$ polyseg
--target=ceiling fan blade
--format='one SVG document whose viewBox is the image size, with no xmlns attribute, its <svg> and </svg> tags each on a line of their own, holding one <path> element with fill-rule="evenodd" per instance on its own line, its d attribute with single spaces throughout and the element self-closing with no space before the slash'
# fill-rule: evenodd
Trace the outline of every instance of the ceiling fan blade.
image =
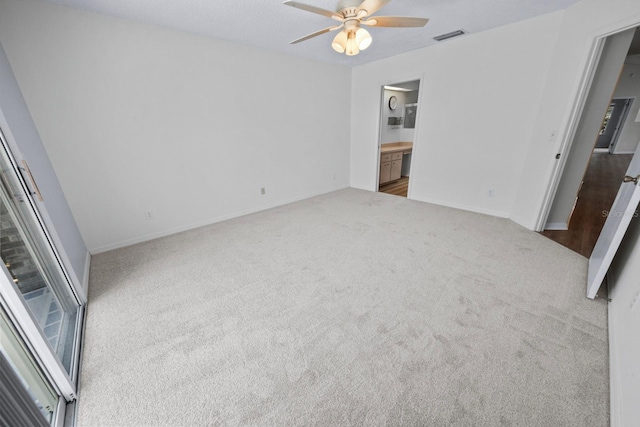
<svg viewBox="0 0 640 427">
<path fill-rule="evenodd" d="M 361 11 L 366 11 L 366 14 L 363 16 L 369 16 L 373 14 L 379 10 L 387 4 L 391 0 L 363 0 L 361 4 L 357 7 L 358 12 Z"/>
<path fill-rule="evenodd" d="M 361 24 L 372 26 L 383 27 L 423 27 L 429 20 L 425 18 L 407 17 L 383 16 L 375 16 L 361 22 Z"/>
<path fill-rule="evenodd" d="M 283 4 L 296 8 L 317 14 L 341 21 L 344 19 L 339 15 L 334 12 L 329 11 L 324 9 L 309 5 L 293 1 L 284 1 Z"/>
<path fill-rule="evenodd" d="M 315 32 L 305 36 L 297 39 L 290 42 L 290 44 L 296 44 L 301 42 L 326 33 L 332 31 L 336 30 L 342 27 L 344 25 L 339 25 L 337 26 L 329 27 Z"/>
</svg>

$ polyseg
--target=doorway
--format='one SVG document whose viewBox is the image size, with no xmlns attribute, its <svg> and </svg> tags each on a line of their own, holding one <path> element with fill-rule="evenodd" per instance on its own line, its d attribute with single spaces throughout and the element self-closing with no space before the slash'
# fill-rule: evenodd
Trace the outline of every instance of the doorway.
<svg viewBox="0 0 640 427">
<path fill-rule="evenodd" d="M 597 66 L 566 162 L 562 176 L 542 234 L 586 257 L 590 257 L 603 227 L 608 213 L 619 189 L 628 166 L 640 139 L 640 121 L 635 121 L 639 113 L 640 79 L 636 77 L 640 71 L 640 30 L 631 29 L 606 37 L 600 61 Z"/>
<path fill-rule="evenodd" d="M 622 128 L 626 120 L 633 98 L 613 98 L 604 117 L 595 146 L 596 150 L 605 150 L 613 154 L 618 137 L 621 133 Z"/>
<path fill-rule="evenodd" d="M 407 197 L 410 180 L 412 156 L 415 140 L 416 121 L 418 106 L 420 79 L 383 86 L 381 90 L 381 116 L 378 149 L 379 172 L 378 177 L 378 191 L 397 196 Z"/>
</svg>

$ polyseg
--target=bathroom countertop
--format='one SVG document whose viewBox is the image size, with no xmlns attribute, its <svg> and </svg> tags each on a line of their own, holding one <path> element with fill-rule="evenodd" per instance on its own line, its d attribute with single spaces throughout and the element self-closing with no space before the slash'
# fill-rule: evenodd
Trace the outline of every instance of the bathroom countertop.
<svg viewBox="0 0 640 427">
<path fill-rule="evenodd" d="M 382 154 L 390 153 L 400 151 L 411 151 L 413 146 L 413 142 L 395 142 L 391 143 L 386 143 L 381 145 L 380 152 Z"/>
</svg>

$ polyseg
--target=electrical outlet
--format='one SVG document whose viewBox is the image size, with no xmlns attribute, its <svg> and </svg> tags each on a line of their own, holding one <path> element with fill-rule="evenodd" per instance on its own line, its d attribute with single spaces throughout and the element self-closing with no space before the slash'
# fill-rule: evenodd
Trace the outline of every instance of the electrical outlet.
<svg viewBox="0 0 640 427">
<path fill-rule="evenodd" d="M 261 190 L 261 195 L 265 195 L 266 194 L 266 190 L 265 187 L 262 187 Z"/>
<path fill-rule="evenodd" d="M 150 220 L 154 219 L 154 216 L 152 212 L 150 211 L 145 211 L 144 214 L 145 214 L 145 218 L 148 220 Z"/>
</svg>

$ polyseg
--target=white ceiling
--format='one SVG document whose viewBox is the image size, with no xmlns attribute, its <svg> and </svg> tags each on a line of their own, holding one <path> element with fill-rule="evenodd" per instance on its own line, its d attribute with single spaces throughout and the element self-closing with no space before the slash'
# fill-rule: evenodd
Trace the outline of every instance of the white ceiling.
<svg viewBox="0 0 640 427">
<path fill-rule="evenodd" d="M 335 24 L 332 19 L 283 5 L 281 0 L 40 0 L 47 2 L 86 10 L 180 30 L 315 60 L 348 66 L 354 66 L 384 58 L 437 43 L 432 37 L 462 28 L 469 33 L 474 33 L 566 8 L 579 0 L 393 0 L 375 15 L 410 16 L 429 18 L 429 23 L 424 28 L 368 28 L 373 38 L 373 43 L 368 49 L 353 57 L 337 53 L 329 47 L 334 33 L 325 34 L 296 45 L 289 45 L 289 41 Z M 300 0 L 304 3 L 334 11 L 337 0 Z"/>
</svg>

